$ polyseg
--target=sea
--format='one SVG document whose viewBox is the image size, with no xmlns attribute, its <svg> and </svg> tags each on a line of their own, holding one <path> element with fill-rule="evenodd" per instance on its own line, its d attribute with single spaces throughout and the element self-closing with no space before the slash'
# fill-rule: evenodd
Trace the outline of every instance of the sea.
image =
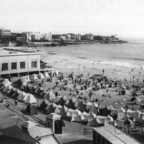
<svg viewBox="0 0 144 144">
<path fill-rule="evenodd" d="M 69 56 L 77 58 L 83 58 L 87 59 L 92 60 L 101 64 L 103 64 L 115 66 L 131 68 L 144 69 L 144 44 L 132 44 L 127 43 L 123 44 L 90 44 L 72 45 L 65 46 L 49 47 L 41 47 L 40 49 L 46 52 L 47 53 L 58 55 Z"/>
</svg>

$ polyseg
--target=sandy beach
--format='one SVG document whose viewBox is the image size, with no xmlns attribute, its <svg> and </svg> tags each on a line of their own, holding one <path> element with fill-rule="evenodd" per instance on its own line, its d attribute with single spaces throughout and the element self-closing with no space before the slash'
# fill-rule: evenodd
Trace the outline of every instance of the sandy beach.
<svg viewBox="0 0 144 144">
<path fill-rule="evenodd" d="M 98 74 L 102 73 L 103 68 L 105 71 L 105 75 L 113 79 L 122 79 L 127 78 L 127 80 L 131 80 L 134 75 L 136 80 L 137 79 L 141 80 L 144 78 L 143 63 L 143 56 L 142 54 L 144 50 L 142 49 L 144 45 L 139 44 L 135 45 L 129 44 L 113 45 L 109 44 L 103 45 L 98 44 L 94 44 L 92 45 L 75 45 L 63 47 L 48 47 L 36 48 L 40 50 L 41 50 L 41 59 L 46 62 L 47 62 L 51 65 L 56 69 L 63 72 L 70 72 L 72 71 L 76 73 L 74 74 L 85 73 Z"/>
</svg>

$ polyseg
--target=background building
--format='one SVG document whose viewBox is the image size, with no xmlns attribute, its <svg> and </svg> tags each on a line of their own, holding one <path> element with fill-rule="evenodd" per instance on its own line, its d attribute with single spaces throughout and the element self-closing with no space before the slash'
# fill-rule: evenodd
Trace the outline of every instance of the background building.
<svg viewBox="0 0 144 144">
<path fill-rule="evenodd" d="M 36 52 L 27 53 L 25 52 L 14 51 L 2 50 L 0 54 L 0 76 L 4 75 L 19 74 L 23 73 L 38 72 L 40 71 L 40 54 Z"/>
<path fill-rule="evenodd" d="M 76 34 L 76 39 L 77 41 L 81 41 L 81 35 L 80 34 Z"/>
<path fill-rule="evenodd" d="M 32 33 L 31 36 L 31 40 L 34 41 L 52 41 L 52 34 L 50 33 L 41 34 L 40 32 L 35 32 L 37 33 Z"/>
<path fill-rule="evenodd" d="M 3 28 L 1 29 L 0 30 L 0 38 L 3 39 L 10 39 L 11 37 L 11 31 L 9 30 L 7 30 Z"/>
<path fill-rule="evenodd" d="M 93 34 L 86 34 L 82 36 L 81 39 L 82 40 L 93 40 L 94 38 Z"/>
<path fill-rule="evenodd" d="M 23 32 L 25 33 L 18 34 L 16 38 L 16 41 L 24 43 L 27 43 L 31 41 L 31 32 Z"/>
</svg>

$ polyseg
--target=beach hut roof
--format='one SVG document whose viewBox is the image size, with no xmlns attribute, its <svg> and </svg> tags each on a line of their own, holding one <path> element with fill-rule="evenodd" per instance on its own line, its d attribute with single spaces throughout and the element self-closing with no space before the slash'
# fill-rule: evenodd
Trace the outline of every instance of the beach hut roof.
<svg viewBox="0 0 144 144">
<path fill-rule="evenodd" d="M 44 79 L 45 78 L 43 74 L 41 73 L 39 73 L 39 75 L 40 79 Z"/>
<path fill-rule="evenodd" d="M 30 104 L 29 104 L 26 109 L 25 111 L 31 115 L 35 115 L 39 113 L 38 112 L 35 106 L 34 106 Z"/>
<path fill-rule="evenodd" d="M 53 107 L 53 104 L 51 103 L 45 108 L 47 114 L 48 113 L 53 113 L 54 112 L 56 107 Z"/>
<path fill-rule="evenodd" d="M 52 101 L 50 100 L 55 100 L 56 99 L 55 94 L 51 91 L 47 92 L 44 96 L 47 100 Z"/>
<path fill-rule="evenodd" d="M 34 80 L 37 80 L 38 78 L 36 74 L 33 74 L 32 77 Z"/>
<path fill-rule="evenodd" d="M 35 95 L 29 94 L 28 93 L 26 100 L 25 98 L 25 103 L 33 104 L 31 103 L 37 103 L 37 101 L 34 96 Z"/>
<path fill-rule="evenodd" d="M 50 77 L 48 73 L 46 72 L 44 72 L 44 74 L 45 78 L 49 78 Z"/>
<path fill-rule="evenodd" d="M 72 121 L 82 122 L 81 121 L 81 112 L 79 110 L 74 110 L 72 113 L 71 117 L 72 115 L 71 120 Z"/>
</svg>

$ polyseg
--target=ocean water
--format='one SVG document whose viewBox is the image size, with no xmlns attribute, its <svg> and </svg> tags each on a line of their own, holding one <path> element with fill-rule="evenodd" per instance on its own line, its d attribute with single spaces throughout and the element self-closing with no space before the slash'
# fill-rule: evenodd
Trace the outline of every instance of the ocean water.
<svg viewBox="0 0 144 144">
<path fill-rule="evenodd" d="M 85 44 L 81 45 L 71 45 L 67 46 L 49 47 L 44 47 L 40 48 L 40 49 L 50 53 L 52 53 L 65 56 L 69 56 L 77 58 L 83 58 L 87 59 L 92 60 L 98 63 L 108 65 L 118 66 L 122 67 L 135 68 L 141 69 L 143 67 L 144 69 L 144 44 Z"/>
</svg>

